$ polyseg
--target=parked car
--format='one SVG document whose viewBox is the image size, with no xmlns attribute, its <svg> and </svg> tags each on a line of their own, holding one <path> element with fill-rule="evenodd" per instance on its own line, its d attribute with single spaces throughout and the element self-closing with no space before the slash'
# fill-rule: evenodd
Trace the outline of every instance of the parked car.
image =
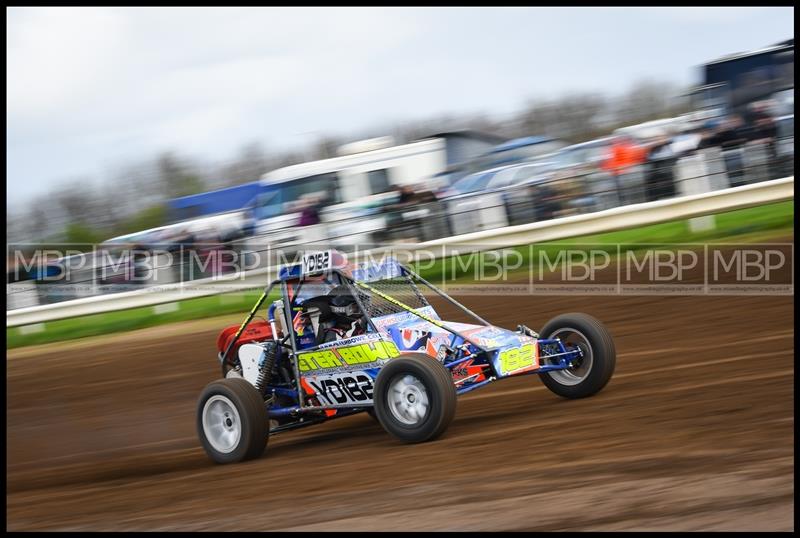
<svg viewBox="0 0 800 538">
<path fill-rule="evenodd" d="M 508 226 L 508 219 L 506 213 L 505 202 L 502 195 L 494 191 L 486 191 L 487 187 L 496 175 L 509 175 L 508 167 L 499 167 L 493 169 L 471 174 L 454 183 L 451 187 L 442 193 L 443 204 L 449 219 L 451 231 L 455 235 Z"/>
<path fill-rule="evenodd" d="M 464 178 L 445 193 L 447 209 L 453 231 L 457 234 L 545 220 L 572 213 L 586 204 L 588 199 L 582 185 L 568 174 L 560 176 L 555 173 L 560 169 L 557 159 L 565 156 L 558 152 L 547 156 L 473 174 Z"/>
<path fill-rule="evenodd" d="M 567 146 L 568 142 L 559 139 L 542 136 L 528 136 L 507 141 L 494 147 L 484 155 L 474 161 L 477 166 L 482 169 L 487 169 L 499 166 L 504 166 L 538 158 L 545 155 L 553 153 Z"/>
</svg>

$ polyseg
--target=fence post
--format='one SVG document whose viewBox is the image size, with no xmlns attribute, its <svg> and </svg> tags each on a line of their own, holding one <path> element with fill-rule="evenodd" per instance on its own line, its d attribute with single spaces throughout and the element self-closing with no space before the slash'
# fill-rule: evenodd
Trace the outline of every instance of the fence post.
<svg viewBox="0 0 800 538">
<path fill-rule="evenodd" d="M 678 176 L 678 190 L 682 196 L 707 193 L 713 190 L 710 177 L 709 163 L 706 154 L 700 153 L 687 157 L 681 158 L 676 164 L 676 168 Z M 714 229 L 715 225 L 715 219 L 713 214 L 689 219 L 689 228 L 692 233 Z"/>
<path fill-rule="evenodd" d="M 731 187 L 729 177 L 727 173 L 725 163 L 721 149 L 718 147 L 705 148 L 700 153 L 703 158 L 709 178 L 711 190 L 719 190 Z"/>
<path fill-rule="evenodd" d="M 743 157 L 743 165 L 745 169 L 745 180 L 747 184 L 764 181 L 769 179 L 769 171 L 768 166 L 769 158 L 764 144 L 760 143 L 749 143 L 742 149 Z"/>
</svg>

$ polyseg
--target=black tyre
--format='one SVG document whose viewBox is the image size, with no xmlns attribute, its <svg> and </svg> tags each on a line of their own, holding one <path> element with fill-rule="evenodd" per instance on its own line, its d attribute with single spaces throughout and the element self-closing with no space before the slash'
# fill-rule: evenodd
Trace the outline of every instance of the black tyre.
<svg viewBox="0 0 800 538">
<path fill-rule="evenodd" d="M 544 384 L 554 393 L 565 398 L 575 399 L 591 396 L 603 389 L 609 381 L 615 369 L 616 355 L 614 344 L 610 333 L 600 321 L 591 316 L 581 313 L 570 313 L 558 316 L 545 324 L 540 333 L 540 338 L 559 338 L 568 348 L 579 347 L 583 352 L 583 357 L 573 362 L 572 367 L 566 370 L 557 370 L 543 373 L 539 376 Z M 555 364 L 559 359 L 549 359 Z"/>
<path fill-rule="evenodd" d="M 207 385 L 199 398 L 197 410 L 197 431 L 202 445 L 209 457 L 217 463 L 232 463 L 260 457 L 267 444 L 269 432 L 268 416 L 265 403 L 262 397 L 250 383 L 241 378 L 228 378 L 215 381 Z"/>
<path fill-rule="evenodd" d="M 383 367 L 376 380 L 374 391 L 374 409 L 377 420 L 387 432 L 401 441 L 409 443 L 417 443 L 435 439 L 445 431 L 455 415 L 457 395 L 450 372 L 438 361 L 426 355 L 406 355 L 392 360 Z"/>
</svg>

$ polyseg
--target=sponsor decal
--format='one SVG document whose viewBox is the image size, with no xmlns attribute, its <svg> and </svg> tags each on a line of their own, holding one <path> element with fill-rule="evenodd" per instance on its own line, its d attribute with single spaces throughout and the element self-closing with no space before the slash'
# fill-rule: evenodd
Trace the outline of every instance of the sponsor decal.
<svg viewBox="0 0 800 538">
<path fill-rule="evenodd" d="M 480 326 L 474 327 L 463 332 L 467 335 L 474 336 L 488 337 L 501 335 L 506 333 L 506 330 L 498 327 L 493 326 L 485 327 Z"/>
<path fill-rule="evenodd" d="M 505 329 L 493 326 L 491 327 L 484 327 L 467 330 L 463 332 L 470 340 L 483 347 L 491 349 L 511 346 L 515 346 L 519 344 L 525 344 L 531 341 L 530 337 L 511 332 Z"/>
<path fill-rule="evenodd" d="M 420 322 L 421 319 L 408 311 L 405 311 L 378 317 L 372 319 L 372 322 L 379 331 L 385 331 L 389 326 L 396 325 L 404 322 L 411 321 Z M 415 311 L 431 318 L 436 318 L 438 317 L 432 306 L 426 306 L 418 309 Z M 421 322 L 421 325 L 426 326 L 426 322 Z"/>
<path fill-rule="evenodd" d="M 381 264 L 364 262 L 351 272 L 354 280 L 358 281 L 369 282 L 382 280 L 402 276 L 403 273 L 399 264 L 395 258 L 390 257 L 379 263 Z"/>
<path fill-rule="evenodd" d="M 483 369 L 489 366 L 480 364 L 476 365 L 472 359 L 458 365 L 450 371 L 455 382 L 469 378 L 471 383 L 477 383 L 486 379 Z"/>
<path fill-rule="evenodd" d="M 346 346 L 371 342 L 380 341 L 383 339 L 379 334 L 372 333 L 370 334 L 359 335 L 340 340 L 321 344 L 318 349 L 323 349 Z"/>
<path fill-rule="evenodd" d="M 506 349 L 500 352 L 498 356 L 498 360 L 499 370 L 501 375 L 510 375 L 538 368 L 538 355 L 536 343 L 531 342 L 518 347 L 514 347 Z"/>
<path fill-rule="evenodd" d="M 496 339 L 492 338 L 477 337 L 471 336 L 473 337 L 469 337 L 479 345 L 489 349 L 494 348 L 502 347 L 503 346 L 502 342 Z"/>
<path fill-rule="evenodd" d="M 392 341 L 379 340 L 348 346 L 338 346 L 334 348 L 322 349 L 297 354 L 298 369 L 302 372 L 306 372 L 324 369 L 345 368 L 352 366 L 373 363 L 394 358 L 400 355 L 399 351 Z"/>
<path fill-rule="evenodd" d="M 437 358 L 439 357 L 439 353 L 442 346 L 449 347 L 451 343 L 451 335 L 448 333 L 432 334 L 426 342 L 426 353 L 432 357 Z"/>
<path fill-rule="evenodd" d="M 336 405 L 352 403 L 364 403 L 372 401 L 374 388 L 372 378 L 365 372 L 359 371 L 348 373 L 324 375 L 306 377 L 304 381 L 309 385 L 318 399 L 321 405 Z"/>
<path fill-rule="evenodd" d="M 424 343 L 424 339 L 430 335 L 430 332 L 419 328 L 404 328 L 400 331 L 401 333 L 402 345 L 405 350 L 416 350 L 421 348 Z"/>
<path fill-rule="evenodd" d="M 466 377 L 470 375 L 470 368 L 473 364 L 473 360 L 469 360 L 460 364 L 451 370 L 454 380 L 458 380 L 462 378 Z"/>
<path fill-rule="evenodd" d="M 508 339 L 508 331 L 497 327 L 492 326 L 468 331 L 465 334 L 482 346 L 489 347 L 501 347 L 504 345 L 503 341 Z"/>
</svg>

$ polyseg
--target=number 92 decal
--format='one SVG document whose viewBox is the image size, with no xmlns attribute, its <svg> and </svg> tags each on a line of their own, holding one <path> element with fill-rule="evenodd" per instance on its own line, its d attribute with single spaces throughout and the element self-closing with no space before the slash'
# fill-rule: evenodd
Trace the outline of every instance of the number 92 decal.
<svg viewBox="0 0 800 538">
<path fill-rule="evenodd" d="M 498 357 L 499 373 L 504 376 L 519 373 L 537 368 L 538 366 L 537 347 L 537 343 L 529 343 L 521 346 L 507 349 L 501 351 Z"/>
</svg>

